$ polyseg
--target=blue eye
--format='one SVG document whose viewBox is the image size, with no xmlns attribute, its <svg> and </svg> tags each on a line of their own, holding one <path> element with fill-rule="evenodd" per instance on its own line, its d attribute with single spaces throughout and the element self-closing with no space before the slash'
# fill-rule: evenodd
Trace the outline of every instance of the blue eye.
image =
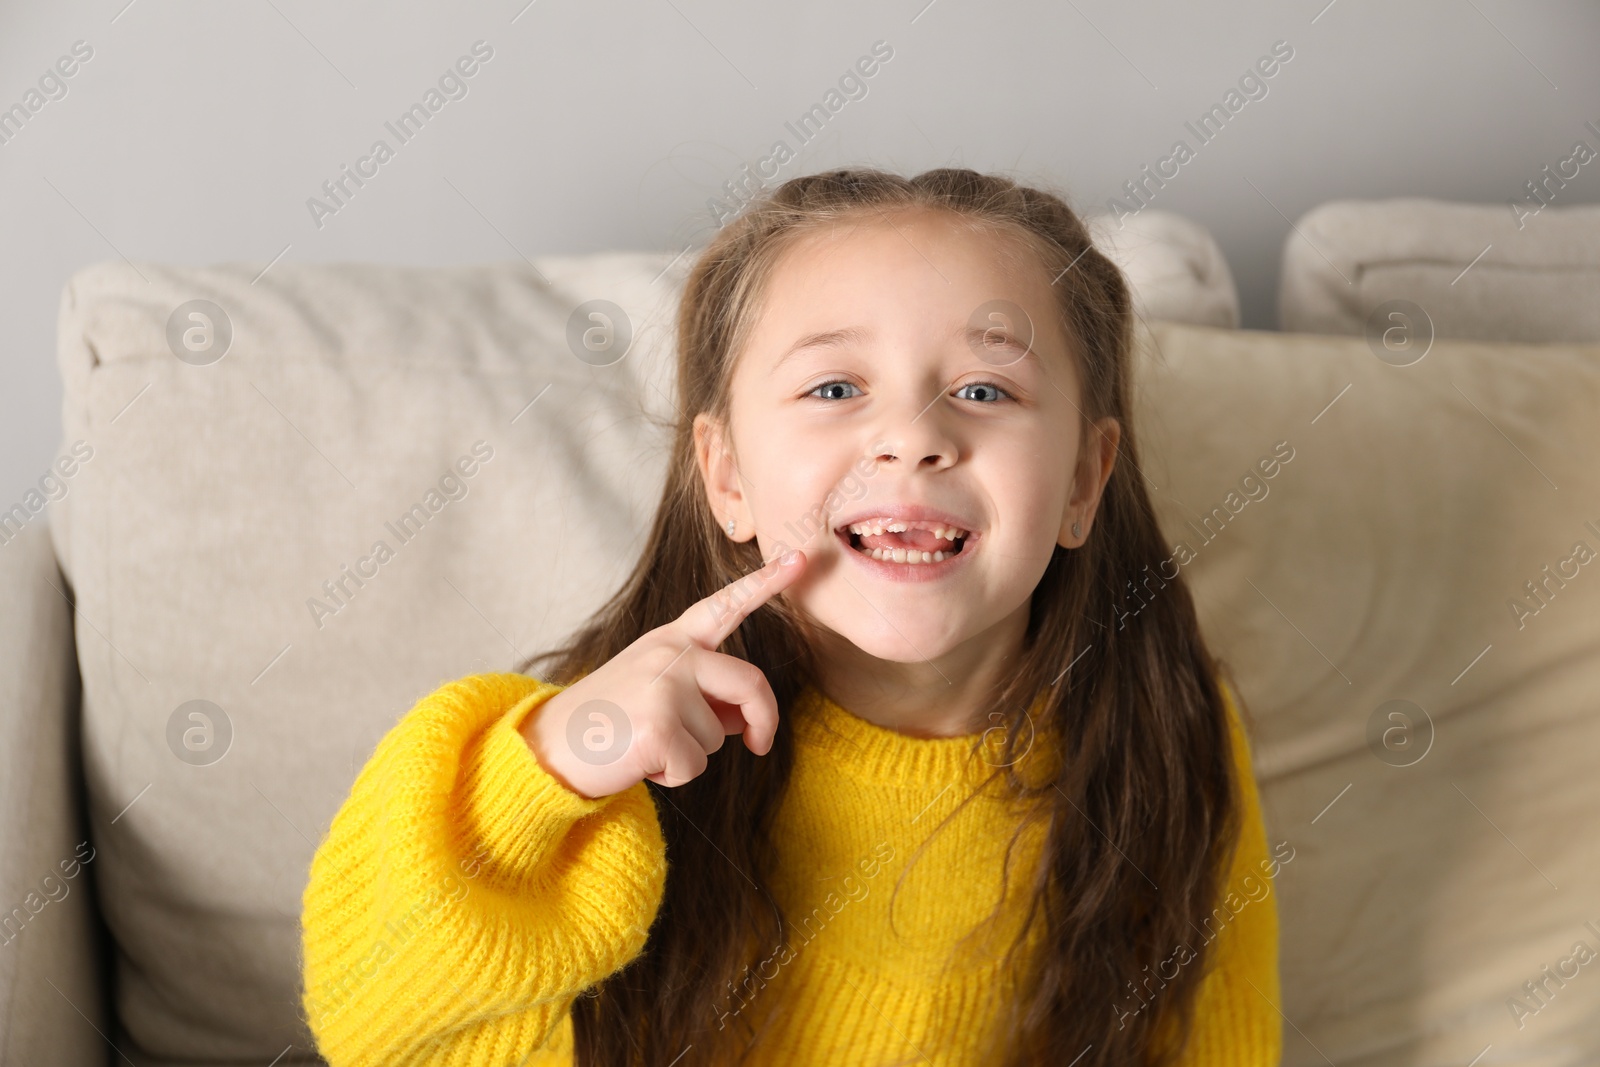
<svg viewBox="0 0 1600 1067">
<path fill-rule="evenodd" d="M 1010 394 L 993 383 L 987 382 L 972 382 L 962 387 L 961 391 L 972 389 L 987 389 L 993 393 L 997 393 L 1008 398 Z"/>
<path fill-rule="evenodd" d="M 852 383 L 841 380 L 836 380 L 823 383 L 810 391 L 809 395 L 815 395 L 822 390 L 837 386 L 846 386 L 850 388 L 856 388 Z M 850 397 L 825 397 L 821 399 L 850 399 Z"/>
</svg>

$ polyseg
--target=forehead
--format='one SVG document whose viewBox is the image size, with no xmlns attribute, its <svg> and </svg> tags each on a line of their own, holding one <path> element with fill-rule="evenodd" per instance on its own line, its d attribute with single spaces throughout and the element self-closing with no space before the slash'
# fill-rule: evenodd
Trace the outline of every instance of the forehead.
<svg viewBox="0 0 1600 1067">
<path fill-rule="evenodd" d="M 1018 330 L 1032 329 L 1036 348 L 1065 356 L 1066 346 L 1050 276 L 1036 252 L 1021 235 L 987 225 L 974 226 L 943 211 L 903 209 L 892 213 L 863 212 L 793 238 L 773 262 L 754 306 L 747 344 L 758 361 L 776 362 L 800 335 L 863 325 L 876 335 L 913 331 L 918 336 L 957 337 L 960 326 L 999 300 L 1018 306 L 1029 322 L 1015 324 Z"/>
</svg>

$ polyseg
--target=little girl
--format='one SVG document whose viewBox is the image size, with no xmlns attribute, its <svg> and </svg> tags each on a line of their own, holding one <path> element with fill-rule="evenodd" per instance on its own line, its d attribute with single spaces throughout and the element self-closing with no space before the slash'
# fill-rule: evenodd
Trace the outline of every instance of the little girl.
<svg viewBox="0 0 1600 1067">
<path fill-rule="evenodd" d="M 463 677 L 426 696 L 380 742 L 316 852 L 303 902 L 305 1018 L 331 1065 L 639 1065 L 1276 1065 L 1281 1051 L 1276 907 L 1270 882 L 1284 856 L 1269 857 L 1238 699 L 1206 645 L 1182 576 L 1150 573 L 1169 557 L 1144 486 L 1129 410 L 1133 315 L 1127 283 L 1060 197 L 966 169 L 936 169 L 911 179 L 857 168 L 791 179 L 719 231 L 688 276 L 677 325 L 680 411 L 665 488 L 643 556 L 623 588 L 567 645 L 504 672 Z"/>
</svg>

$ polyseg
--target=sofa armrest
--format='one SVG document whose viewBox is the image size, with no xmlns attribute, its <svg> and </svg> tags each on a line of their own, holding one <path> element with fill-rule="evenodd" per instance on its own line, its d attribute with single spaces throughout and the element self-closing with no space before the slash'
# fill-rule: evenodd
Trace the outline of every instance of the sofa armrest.
<svg viewBox="0 0 1600 1067">
<path fill-rule="evenodd" d="M 92 881 L 92 846 L 87 842 L 78 725 L 80 694 L 70 590 L 59 570 L 46 522 L 39 517 L 21 527 L 0 521 L 0 774 L 0 1067 L 42 1063 L 107 1064 L 113 1050 L 101 1034 L 106 1028 L 100 925 Z"/>
</svg>

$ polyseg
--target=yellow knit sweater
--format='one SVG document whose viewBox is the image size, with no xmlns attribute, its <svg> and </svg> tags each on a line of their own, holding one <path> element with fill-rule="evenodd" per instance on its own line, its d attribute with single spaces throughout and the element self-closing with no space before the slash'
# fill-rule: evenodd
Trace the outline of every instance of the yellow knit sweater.
<svg viewBox="0 0 1600 1067">
<path fill-rule="evenodd" d="M 581 993 L 640 953 L 663 895 L 668 860 L 653 801 L 644 783 L 596 800 L 573 793 L 541 767 L 517 727 L 560 687 L 516 673 L 462 677 L 425 697 L 380 741 L 315 854 L 303 900 L 304 1009 L 320 1051 L 333 1067 L 376 1065 L 570 1065 L 572 1052 L 570 1004 Z M 770 884 L 794 930 L 785 955 L 761 962 L 709 1012 L 714 1020 L 770 1022 L 760 1063 L 796 1065 L 918 1063 L 950 1067 L 988 1062 L 991 1026 L 1009 989 L 997 964 L 1016 932 L 1021 908 L 1000 908 L 1001 873 L 1018 814 L 996 790 L 974 788 L 994 770 L 990 760 L 973 756 L 971 738 L 914 739 L 857 718 L 812 687 L 788 711 L 796 742 L 795 769 L 777 821 L 782 857 Z M 1248 745 L 1229 692 L 1234 752 L 1244 785 L 1244 829 L 1227 894 L 1205 929 L 1216 963 L 1203 982 L 1194 1035 L 1182 1062 L 1190 1067 L 1276 1067 L 1281 1052 L 1276 901 Z M 1009 901 L 1016 901 L 1042 845 L 1041 832 L 1026 833 L 1011 860 Z M 1137 1013 L 1145 999 L 1125 989 L 1084 1010 Z M 980 796 L 933 835 L 965 795 Z M 957 944 L 995 913 L 999 917 L 964 946 Z M 896 880 L 926 841 L 897 892 Z M 1175 953 L 1166 977 L 1187 958 Z M 1161 995 L 1153 980 L 1142 997 Z"/>
</svg>

